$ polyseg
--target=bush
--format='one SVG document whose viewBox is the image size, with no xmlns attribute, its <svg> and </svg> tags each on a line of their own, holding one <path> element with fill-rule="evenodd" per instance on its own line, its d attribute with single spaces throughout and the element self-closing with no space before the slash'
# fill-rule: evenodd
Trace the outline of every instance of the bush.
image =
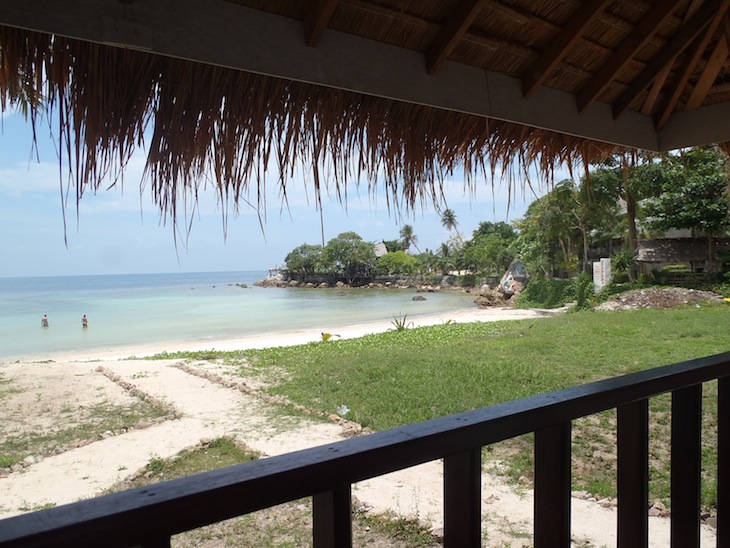
<svg viewBox="0 0 730 548">
<path fill-rule="evenodd" d="M 585 310 L 591 308 L 591 300 L 593 296 L 593 291 L 594 285 L 591 276 L 586 273 L 581 273 L 575 281 L 576 306 L 576 310 Z"/>
<path fill-rule="evenodd" d="M 576 281 L 571 279 L 533 279 L 527 285 L 522 293 L 517 297 L 516 305 L 521 308 L 558 308 L 576 300 Z"/>
<path fill-rule="evenodd" d="M 730 283 L 722 283 L 724 284 L 719 284 L 714 286 L 713 289 L 714 292 L 725 297 L 726 297 L 730 298 Z"/>
</svg>

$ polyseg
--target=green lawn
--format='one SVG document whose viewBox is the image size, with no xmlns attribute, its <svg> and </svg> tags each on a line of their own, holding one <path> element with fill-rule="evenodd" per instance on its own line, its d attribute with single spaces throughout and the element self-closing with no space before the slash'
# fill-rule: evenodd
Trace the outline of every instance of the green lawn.
<svg viewBox="0 0 730 548">
<path fill-rule="evenodd" d="M 491 323 L 453 324 L 397 331 L 348 340 L 333 340 L 297 346 L 224 354 L 229 361 L 243 358 L 242 375 L 259 374 L 271 383 L 269 393 L 285 395 L 290 401 L 331 413 L 345 404 L 350 410 L 346 417 L 377 431 L 610 377 L 730 350 L 730 306 L 724 304 L 669 310 L 645 310 L 602 312 L 590 311 L 543 319 Z M 615 412 L 608 412 L 574 422 L 574 486 L 602 495 L 615 495 Z M 668 499 L 669 398 L 665 396 L 652 400 L 652 496 Z M 485 448 L 487 468 L 497 459 L 506 461 L 509 476 L 531 475 L 531 442 L 528 436 Z M 713 448 L 716 422 L 716 387 L 710 382 L 705 389 L 706 445 Z M 716 459 L 712 451 L 705 451 L 706 485 L 703 501 L 710 506 L 715 502 L 714 470 Z"/>
</svg>

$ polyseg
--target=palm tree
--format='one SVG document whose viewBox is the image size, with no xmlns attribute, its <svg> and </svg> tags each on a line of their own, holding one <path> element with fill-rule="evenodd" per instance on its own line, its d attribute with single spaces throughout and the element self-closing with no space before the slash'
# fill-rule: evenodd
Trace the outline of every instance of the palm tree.
<svg viewBox="0 0 730 548">
<path fill-rule="evenodd" d="M 458 223 L 456 219 L 456 216 L 453 210 L 447 207 L 441 214 L 441 223 L 447 230 L 451 231 L 453 230 L 456 234 L 461 243 L 463 244 L 463 239 L 460 234 L 457 228 Z"/>
<path fill-rule="evenodd" d="M 411 245 L 420 253 L 420 250 L 417 245 L 418 237 L 414 234 L 413 227 L 407 224 L 402 227 L 400 231 L 400 235 L 402 242 L 403 248 L 407 250 Z"/>
</svg>

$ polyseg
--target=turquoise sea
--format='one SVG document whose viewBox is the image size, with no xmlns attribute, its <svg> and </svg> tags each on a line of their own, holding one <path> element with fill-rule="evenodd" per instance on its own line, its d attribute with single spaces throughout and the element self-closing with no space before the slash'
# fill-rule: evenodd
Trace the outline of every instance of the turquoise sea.
<svg viewBox="0 0 730 548">
<path fill-rule="evenodd" d="M 106 351 L 152 345 L 162 350 L 175 350 L 174 342 L 184 341 L 204 345 L 208 341 L 313 328 L 325 329 L 371 321 L 388 320 L 403 314 L 414 316 L 474 307 L 471 296 L 456 292 L 428 293 L 425 301 L 412 301 L 415 291 L 405 290 L 259 288 L 252 284 L 268 275 L 266 271 L 230 272 L 0 278 L 0 362 L 29 357 L 36 359 L 75 352 Z M 81 318 L 85 313 L 89 319 L 89 329 L 82 329 Z M 49 318 L 49 327 L 41 328 L 41 318 L 46 313 Z"/>
</svg>

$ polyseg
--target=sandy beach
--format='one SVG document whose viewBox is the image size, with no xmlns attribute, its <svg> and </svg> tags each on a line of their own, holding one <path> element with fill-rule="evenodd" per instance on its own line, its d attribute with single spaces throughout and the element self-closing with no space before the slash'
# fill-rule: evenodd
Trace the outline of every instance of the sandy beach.
<svg viewBox="0 0 730 548">
<path fill-rule="evenodd" d="M 347 339 L 394 328 L 390 321 L 381 321 L 329 330 L 326 325 L 316 329 L 215 341 L 206 345 L 181 343 L 161 349 L 152 346 L 59 356 L 51 360 L 28 360 L 0 363 L 0 381 L 16 390 L 3 394 L 0 403 L 3 431 L 13 435 L 53 428 L 54 423 L 73 421 L 79 411 L 102 401 L 125 407 L 141 395 L 165 404 L 170 412 L 162 418 L 120 432 L 101 432 L 91 441 L 66 448 L 51 455 L 28 455 L 22 465 L 0 476 L 0 519 L 51 505 L 60 505 L 95 496 L 144 467 L 153 458 L 171 458 L 183 450 L 224 435 L 233 436 L 241 443 L 268 456 L 343 440 L 359 427 L 343 421 L 289 415 L 273 401 L 254 390 L 240 388 L 247 381 L 220 364 L 171 360 L 148 361 L 122 358 L 146 356 L 160 351 L 216 349 L 227 350 L 301 344 L 320 340 L 324 331 Z M 442 463 L 434 462 L 353 485 L 353 495 L 372 512 L 392 512 L 417 519 L 437 531 L 443 526 L 442 499 Z M 529 486 L 513 486 L 499 477 L 483 473 L 482 507 L 489 546 L 529 546 L 532 526 L 532 492 Z M 575 546 L 615 546 L 616 522 L 615 502 L 574 494 L 572 530 Z M 557 312 L 511 309 L 473 309 L 445 314 L 408 317 L 415 327 L 450 322 L 494 321 L 512 319 L 547 318 Z M 650 517 L 650 545 L 655 548 L 669 545 L 669 519 L 664 517 Z M 715 546 L 714 529 L 702 525 L 702 546 Z"/>
</svg>

